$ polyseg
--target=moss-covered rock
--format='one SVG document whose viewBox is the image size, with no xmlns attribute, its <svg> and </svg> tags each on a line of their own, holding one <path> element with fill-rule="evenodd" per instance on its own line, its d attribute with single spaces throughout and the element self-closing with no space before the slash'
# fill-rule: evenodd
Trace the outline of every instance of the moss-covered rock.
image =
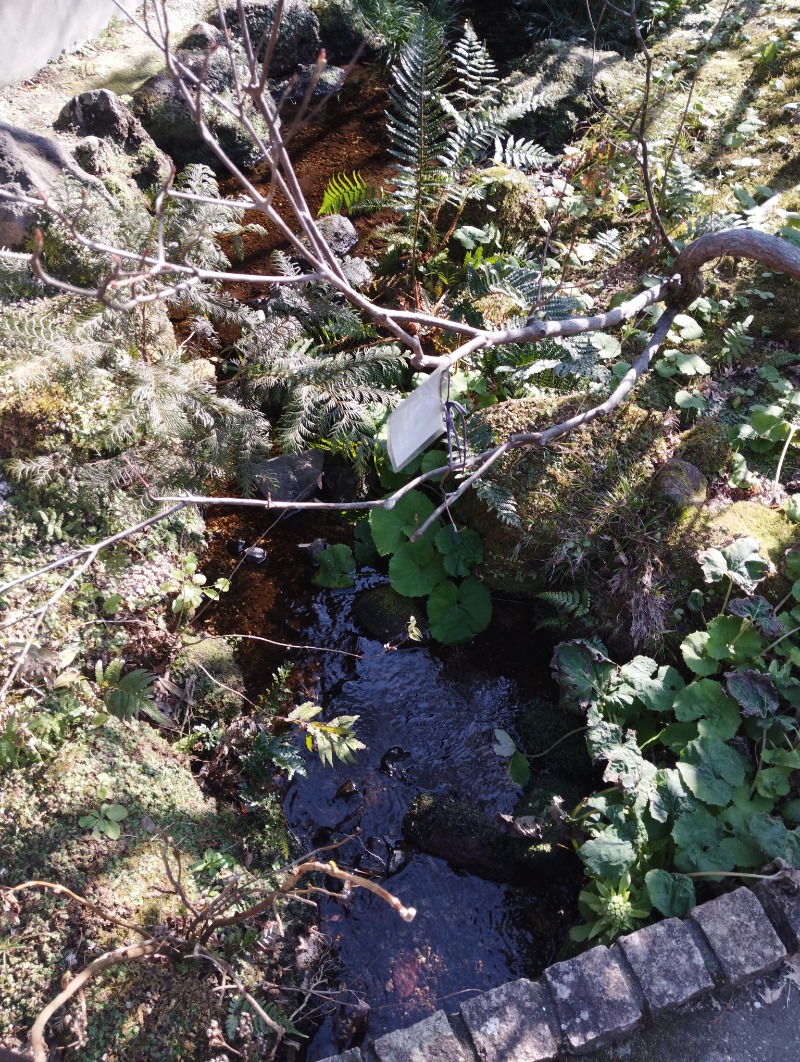
<svg viewBox="0 0 800 1062">
<path fill-rule="evenodd" d="M 738 536 L 749 536 L 759 542 L 762 554 L 775 565 L 775 573 L 760 584 L 759 593 L 774 601 L 783 596 L 788 588 L 787 581 L 781 573 L 783 559 L 786 551 L 800 542 L 800 526 L 792 522 L 783 511 L 771 508 L 756 501 L 740 501 L 714 513 L 707 508 L 692 511 L 687 517 L 670 528 L 664 539 L 663 564 L 670 575 L 679 596 L 683 596 L 694 588 L 702 586 L 712 600 L 722 596 L 725 588 L 720 583 L 716 588 L 704 586 L 701 569 L 696 559 L 697 553 L 704 548 L 725 546 Z"/>
<path fill-rule="evenodd" d="M 679 514 L 690 508 L 702 505 L 706 501 L 708 485 L 706 478 L 697 466 L 679 458 L 672 458 L 659 468 L 651 483 L 651 494 L 656 502 L 661 502 L 674 512 Z"/>
<path fill-rule="evenodd" d="M 389 585 L 382 585 L 367 590 L 360 594 L 355 606 L 355 613 L 359 622 L 369 635 L 379 640 L 384 644 L 404 639 L 413 618 L 418 620 L 425 615 L 425 603 L 420 599 L 412 599 L 401 595 Z"/>
<path fill-rule="evenodd" d="M 708 416 L 698 421 L 694 426 L 683 433 L 678 450 L 680 457 L 698 467 L 705 476 L 712 479 L 718 477 L 726 468 L 730 461 L 732 450 L 728 437 L 728 428 Z"/>
<path fill-rule="evenodd" d="M 279 31 L 271 57 L 270 76 L 279 77 L 291 74 L 300 63 L 314 62 L 322 46 L 319 34 L 319 22 L 316 15 L 304 0 L 284 0 Z M 244 9 L 247 27 L 252 43 L 256 45 L 265 33 L 268 37 L 272 30 L 277 12 L 278 0 L 244 0 Z M 236 1 L 230 0 L 224 7 L 227 28 L 236 35 L 242 36 Z M 214 25 L 219 25 L 219 15 L 214 11 L 210 16 L 210 22 Z"/>
<path fill-rule="evenodd" d="M 241 712 L 245 686 L 241 670 L 236 662 L 234 648 L 224 637 L 208 637 L 186 646 L 178 653 L 173 662 L 171 672 L 173 681 L 185 687 L 187 696 L 191 703 L 194 718 L 212 724 L 218 721 L 229 722 Z"/>
<path fill-rule="evenodd" d="M 311 0 L 311 8 L 319 21 L 319 34 L 329 60 L 334 63 L 347 63 L 352 59 L 358 48 L 364 44 L 364 27 L 354 3 L 350 0 Z"/>
<path fill-rule="evenodd" d="M 220 164 L 216 155 L 202 143 L 194 115 L 178 86 L 168 72 L 164 71 L 149 79 L 135 91 L 133 99 L 134 113 L 158 147 L 171 156 L 179 167 L 200 161 L 217 168 Z M 203 113 L 206 124 L 223 149 L 238 166 L 254 166 L 260 157 L 260 150 L 235 116 L 225 108 L 210 100 L 204 103 Z M 223 101 L 235 106 L 231 93 L 232 82 L 227 52 L 221 50 L 206 71 L 206 80 L 212 90 L 218 93 Z M 205 67 L 205 57 L 200 53 L 182 52 L 180 60 L 199 76 Z M 269 136 L 265 123 L 249 101 L 245 107 L 249 119 L 260 136 L 268 142 Z"/>
<path fill-rule="evenodd" d="M 618 76 L 619 68 L 626 66 L 626 60 L 617 52 L 597 50 L 575 42 L 552 39 L 536 43 L 529 53 L 515 62 L 515 71 L 502 83 L 505 87 L 536 95 L 539 99 L 536 109 L 517 123 L 517 132 L 557 151 L 571 139 L 581 121 L 585 120 L 594 109 L 590 96 L 594 69 L 594 91 L 602 95 L 608 90 Z"/>
<path fill-rule="evenodd" d="M 102 180 L 112 194 L 130 194 L 131 181 L 140 189 L 160 187 L 170 174 L 171 162 L 159 149 L 127 106 L 116 94 L 106 89 L 97 89 L 76 95 L 63 107 L 56 124 L 57 128 L 72 131 L 83 137 L 75 147 L 75 157 L 83 169 Z"/>
<path fill-rule="evenodd" d="M 668 456 L 663 439 L 666 430 L 661 412 L 646 412 L 631 404 L 617 411 L 612 419 L 595 422 L 544 449 L 532 447 L 513 451 L 490 476 L 492 486 L 470 494 L 467 504 L 469 522 L 482 534 L 484 545 L 484 573 L 495 588 L 512 591 L 530 591 L 541 588 L 544 570 L 563 563 L 577 568 L 590 546 L 599 546 L 614 527 L 617 539 L 636 532 L 641 514 L 654 507 L 647 491 L 654 468 Z M 591 396 L 543 393 L 538 396 L 501 403 L 472 416 L 470 423 L 482 448 L 515 433 L 545 428 L 569 417 L 592 404 Z M 496 507 L 494 489 L 514 495 L 519 521 L 517 526 Z"/>
<path fill-rule="evenodd" d="M 510 836 L 499 821 L 491 819 L 469 803 L 442 794 L 424 793 L 415 799 L 403 822 L 404 836 L 423 851 L 444 859 L 453 866 L 491 881 L 532 884 L 544 874 L 549 874 L 562 859 L 562 852 L 557 846 L 545 840 Z"/>
</svg>

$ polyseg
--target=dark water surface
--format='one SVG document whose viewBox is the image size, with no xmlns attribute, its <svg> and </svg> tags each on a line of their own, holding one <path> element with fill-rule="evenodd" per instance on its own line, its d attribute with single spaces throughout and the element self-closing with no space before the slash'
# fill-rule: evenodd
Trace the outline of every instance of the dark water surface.
<svg viewBox="0 0 800 1062">
<path fill-rule="evenodd" d="M 278 523 L 264 542 L 270 554 L 262 568 L 239 568 L 226 607 L 215 614 L 212 626 L 220 633 L 246 632 L 289 642 L 315 645 L 359 655 L 272 650 L 259 643 L 244 642 L 241 657 L 253 691 L 265 686 L 278 663 L 291 658 L 301 671 L 305 694 L 324 706 L 325 715 L 358 714 L 357 735 L 367 746 L 354 765 L 323 767 L 317 758 L 308 756 L 308 777 L 294 780 L 284 798 L 287 822 L 301 845 L 309 849 L 358 831 L 359 835 L 334 854 L 337 862 L 369 874 L 419 913 L 408 925 L 380 899 L 359 888 L 343 898 L 321 899 L 319 928 L 332 944 L 339 963 L 332 987 L 345 988 L 348 1000 L 363 1002 L 328 1015 L 309 1046 L 307 1058 L 311 1062 L 421 1018 L 441 1007 L 452 1012 L 471 995 L 521 975 L 535 977 L 554 957 L 573 918 L 576 883 L 549 880 L 517 888 L 484 881 L 403 844 L 402 819 L 419 792 L 451 794 L 490 815 L 513 812 L 520 792 L 508 779 L 504 762 L 491 751 L 493 727 L 511 727 L 526 698 L 549 693 L 548 644 L 538 647 L 526 606 L 496 603 L 492 628 L 467 646 L 387 649 L 363 633 L 352 612 L 359 593 L 386 580 L 373 572 L 361 577 L 355 590 L 320 590 L 311 584 L 314 569 L 296 543 L 321 533 L 305 516 Z M 218 575 L 226 568 L 220 544 L 229 536 L 253 540 L 259 532 L 236 516 L 217 522 Z"/>
</svg>

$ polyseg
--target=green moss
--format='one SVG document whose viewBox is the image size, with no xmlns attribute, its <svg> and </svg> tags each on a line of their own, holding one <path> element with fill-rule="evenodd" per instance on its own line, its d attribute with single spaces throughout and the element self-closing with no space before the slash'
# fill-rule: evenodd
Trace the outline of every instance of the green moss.
<svg viewBox="0 0 800 1062">
<path fill-rule="evenodd" d="M 0 856 L 4 884 L 17 885 L 27 880 L 47 880 L 74 890 L 125 921 L 154 926 L 179 915 L 178 901 L 170 893 L 159 842 L 146 828 L 146 818 L 169 832 L 182 851 L 183 882 L 190 896 L 198 896 L 207 879 L 198 879 L 192 869 L 208 848 L 223 850 L 244 861 L 246 847 L 253 867 L 272 867 L 265 842 L 274 841 L 273 853 L 287 844 L 278 807 L 271 807 L 275 819 L 249 832 L 199 790 L 186 757 L 176 754 L 151 726 L 139 723 L 124 725 L 111 718 L 104 727 L 86 733 L 47 763 L 33 770 L 7 772 L 0 790 Z M 137 964 L 111 971 L 91 985 L 88 993 L 89 1041 L 79 1057 L 87 1061 L 136 1062 L 143 1059 L 201 1058 L 208 1045 L 204 1034 L 210 1018 L 220 1017 L 218 1000 L 212 995 L 207 971 L 190 964 L 182 967 Z M 92 912 L 52 892 L 34 889 L 20 894 L 20 922 L 13 935 L 0 940 L 0 1039 L 17 1037 L 58 989 L 60 977 L 71 966 L 81 966 L 103 951 L 135 937 L 105 921 Z M 98 784 L 109 790 L 108 800 L 123 805 L 128 812 L 119 841 L 96 840 L 79 822 L 80 817 L 99 807 Z M 56 1038 L 65 1043 L 70 1039 L 69 1029 L 63 1028 Z"/>
<path fill-rule="evenodd" d="M 711 418 L 703 418 L 682 435 L 678 453 L 683 459 L 695 465 L 710 479 L 718 477 L 728 466 L 732 452 L 726 427 Z"/>
<path fill-rule="evenodd" d="M 505 525 L 471 496 L 470 521 L 484 536 L 485 570 L 492 584 L 501 589 L 530 590 L 538 588 L 545 563 L 551 566 L 560 560 L 571 566 L 584 540 L 600 546 L 612 523 L 619 530 L 632 515 L 630 532 L 638 534 L 639 516 L 649 504 L 647 490 L 654 466 L 668 456 L 663 439 L 665 429 L 662 414 L 626 405 L 609 421 L 598 421 L 558 441 L 547 449 L 529 448 L 514 451 L 491 476 L 493 481 L 516 496 L 521 524 L 519 529 Z M 546 394 L 503 403 L 481 412 L 479 417 L 497 442 L 517 432 L 549 427 L 591 405 L 592 396 Z"/>
<path fill-rule="evenodd" d="M 719 547 L 728 543 L 736 536 L 750 536 L 759 542 L 762 554 L 770 559 L 776 568 L 776 573 L 760 584 L 759 593 L 773 600 L 782 597 L 788 587 L 785 578 L 780 574 L 785 551 L 800 542 L 800 527 L 790 521 L 783 512 L 752 501 L 740 501 L 715 514 L 705 509 L 694 511 L 672 528 L 665 538 L 663 562 L 679 597 L 684 597 L 693 588 L 702 587 L 712 602 L 721 596 L 725 590 L 704 585 L 701 570 L 696 558 L 697 552 L 712 546 Z"/>
<path fill-rule="evenodd" d="M 184 647 L 176 656 L 171 669 L 173 681 L 190 689 L 194 719 L 212 724 L 220 720 L 228 722 L 241 713 L 245 688 L 242 673 L 235 659 L 235 649 L 222 637 L 209 637 Z"/>
</svg>

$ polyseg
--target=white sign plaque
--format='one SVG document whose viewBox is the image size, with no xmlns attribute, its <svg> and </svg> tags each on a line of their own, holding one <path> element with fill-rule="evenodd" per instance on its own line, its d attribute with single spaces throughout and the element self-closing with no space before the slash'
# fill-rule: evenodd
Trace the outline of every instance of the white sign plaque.
<svg viewBox="0 0 800 1062">
<path fill-rule="evenodd" d="M 449 365 L 438 369 L 401 402 L 391 414 L 387 423 L 388 450 L 392 469 L 397 473 L 446 431 L 443 389 L 447 388 L 445 373 L 449 373 Z"/>
</svg>

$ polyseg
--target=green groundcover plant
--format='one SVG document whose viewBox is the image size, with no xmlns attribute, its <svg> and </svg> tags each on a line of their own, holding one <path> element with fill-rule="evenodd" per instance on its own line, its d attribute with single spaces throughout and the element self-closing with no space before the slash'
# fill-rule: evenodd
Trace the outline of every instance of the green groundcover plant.
<svg viewBox="0 0 800 1062">
<path fill-rule="evenodd" d="M 653 909 L 667 916 L 684 916 L 695 903 L 695 878 L 752 872 L 777 856 L 800 868 L 800 737 L 797 714 L 800 704 L 800 683 L 793 672 L 800 659 L 800 549 L 787 552 L 783 573 L 791 587 L 777 606 L 754 592 L 771 569 L 752 538 L 739 538 L 726 548 L 705 550 L 697 555 L 707 583 L 727 583 L 721 610 L 702 629 L 692 632 L 681 642 L 682 669 L 641 655 L 619 667 L 598 640 L 575 639 L 556 646 L 552 664 L 565 708 L 586 716 L 588 749 L 595 762 L 604 763 L 604 789 L 586 798 L 571 816 L 578 835 L 574 842 L 589 880 L 579 899 L 587 923 L 573 930 L 573 939 L 609 941 L 647 919 Z"/>
</svg>

